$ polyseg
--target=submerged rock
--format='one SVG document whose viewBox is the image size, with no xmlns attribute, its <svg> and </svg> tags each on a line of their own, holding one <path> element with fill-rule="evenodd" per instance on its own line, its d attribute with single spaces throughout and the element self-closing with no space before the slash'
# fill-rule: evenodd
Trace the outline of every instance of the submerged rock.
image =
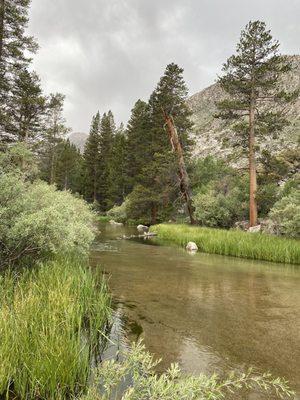
<svg viewBox="0 0 300 400">
<path fill-rule="evenodd" d="M 137 226 L 137 228 L 138 232 L 143 233 L 145 233 L 149 231 L 149 227 L 141 224 Z"/>
<path fill-rule="evenodd" d="M 186 250 L 191 252 L 195 252 L 198 251 L 198 247 L 195 242 L 188 242 L 186 246 Z"/>
<path fill-rule="evenodd" d="M 157 233 L 155 232 L 144 232 L 144 234 L 139 236 L 146 237 L 152 237 L 157 236 Z"/>
</svg>

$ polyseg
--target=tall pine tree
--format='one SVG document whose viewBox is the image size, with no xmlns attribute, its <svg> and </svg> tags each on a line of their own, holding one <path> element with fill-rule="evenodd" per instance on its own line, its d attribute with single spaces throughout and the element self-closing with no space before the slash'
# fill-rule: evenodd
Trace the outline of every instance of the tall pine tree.
<svg viewBox="0 0 300 400">
<path fill-rule="evenodd" d="M 256 196 L 257 192 L 256 161 L 256 138 L 260 136 L 273 135 L 282 129 L 286 122 L 281 106 L 295 98 L 296 93 L 286 93 L 280 83 L 283 74 L 290 70 L 291 66 L 286 58 L 278 54 L 279 42 L 273 39 L 264 22 L 256 21 L 249 23 L 241 33 L 241 37 L 236 49 L 236 54 L 229 58 L 223 67 L 224 75 L 218 79 L 222 89 L 228 94 L 228 98 L 218 103 L 219 111 L 218 117 L 231 121 L 235 121 L 234 128 L 241 138 L 241 145 L 248 148 L 250 186 L 249 190 L 250 196 L 250 226 L 257 226 L 257 205 Z"/>
<path fill-rule="evenodd" d="M 25 32 L 28 22 L 28 16 L 30 0 L 0 0 L 0 125 L 1 143 L 12 139 L 10 130 L 8 128 L 11 124 L 9 111 L 13 108 L 12 100 L 14 100 L 12 90 L 14 85 L 18 84 L 18 80 L 20 77 L 20 71 L 23 71 L 28 65 L 31 59 L 27 56 L 31 52 L 35 52 L 37 45 L 33 38 L 25 34 Z"/>
<path fill-rule="evenodd" d="M 90 130 L 89 136 L 87 140 L 85 145 L 83 159 L 84 157 L 84 167 L 85 173 L 84 172 L 85 179 L 84 188 L 85 198 L 89 201 L 96 203 L 98 200 L 98 188 L 100 172 L 99 167 L 100 138 L 100 126 L 101 120 L 99 111 L 97 114 L 93 117 Z"/>
<path fill-rule="evenodd" d="M 109 200 L 112 205 L 120 205 L 124 201 L 127 189 L 127 168 L 126 157 L 128 153 L 126 137 L 123 125 L 122 123 L 121 126 L 117 129 L 115 134 L 113 138 L 110 161 L 109 170 L 109 180 L 110 184 L 109 191 Z"/>
<path fill-rule="evenodd" d="M 115 126 L 113 114 L 110 110 L 108 113 L 103 115 L 100 126 L 99 147 L 98 165 L 99 169 L 98 184 L 98 198 L 99 206 L 101 211 L 106 211 L 113 206 L 113 202 L 111 201 L 109 193 L 111 184 L 110 177 L 110 173 L 111 157 L 112 147 L 115 131 Z"/>
<path fill-rule="evenodd" d="M 145 101 L 138 100 L 133 107 L 126 131 L 127 141 L 126 163 L 127 177 L 127 192 L 130 193 L 136 184 L 141 183 L 141 174 L 144 167 L 151 162 L 153 156 L 151 140 L 151 131 L 149 107 Z"/>
</svg>

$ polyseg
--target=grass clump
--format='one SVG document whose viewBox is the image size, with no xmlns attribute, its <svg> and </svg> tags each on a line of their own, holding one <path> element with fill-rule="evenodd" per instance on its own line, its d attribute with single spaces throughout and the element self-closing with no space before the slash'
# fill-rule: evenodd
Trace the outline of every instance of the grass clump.
<svg viewBox="0 0 300 400">
<path fill-rule="evenodd" d="M 300 242 L 294 239 L 290 239 L 257 233 L 249 233 L 240 231 L 226 230 L 194 226 L 171 224 L 162 224 L 151 227 L 152 231 L 157 232 L 160 239 L 168 241 L 184 247 L 190 241 L 195 242 L 201 252 L 261 260 L 284 263 L 300 264 Z"/>
<path fill-rule="evenodd" d="M 91 360 L 99 343 L 100 330 L 104 329 L 110 314 L 110 299 L 105 284 L 96 279 L 91 270 L 85 268 L 79 260 L 62 259 L 43 264 L 29 271 L 24 271 L 18 278 L 11 272 L 5 273 L 0 279 L 0 352 L 1 356 L 0 371 L 0 393 L 4 395 L 12 392 L 16 397 L 24 399 L 64 399 L 81 392 L 86 386 L 90 373 Z"/>
<path fill-rule="evenodd" d="M 121 354 L 121 361 L 112 360 L 106 361 L 100 365 L 95 374 L 95 382 L 86 395 L 81 398 L 81 400 L 109 400 L 113 399 L 140 400 L 191 400 L 208 399 L 215 400 L 227 398 L 227 395 L 234 396 L 242 391 L 253 390 L 268 394 L 270 398 L 291 399 L 295 396 L 289 388 L 286 381 L 278 378 L 274 379 L 269 373 L 261 374 L 255 374 L 251 369 L 245 373 L 230 373 L 228 377 L 223 379 L 216 375 L 208 376 L 201 374 L 198 376 L 184 375 L 181 371 L 177 364 L 172 364 L 168 370 L 160 375 L 155 372 L 155 368 L 159 362 L 155 360 L 151 354 L 145 351 L 145 346 L 139 343 L 133 345 L 131 349 L 125 354 Z M 101 382 L 101 390 L 99 390 L 99 382 Z"/>
</svg>

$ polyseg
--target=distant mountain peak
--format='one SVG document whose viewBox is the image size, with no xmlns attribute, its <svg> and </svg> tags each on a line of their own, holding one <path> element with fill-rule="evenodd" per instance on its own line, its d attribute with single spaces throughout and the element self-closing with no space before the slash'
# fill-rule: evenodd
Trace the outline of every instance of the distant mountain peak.
<svg viewBox="0 0 300 400">
<path fill-rule="evenodd" d="M 69 136 L 69 138 L 70 142 L 76 146 L 80 151 L 82 154 L 84 150 L 85 143 L 88 137 L 88 134 L 81 132 L 72 132 Z"/>
</svg>

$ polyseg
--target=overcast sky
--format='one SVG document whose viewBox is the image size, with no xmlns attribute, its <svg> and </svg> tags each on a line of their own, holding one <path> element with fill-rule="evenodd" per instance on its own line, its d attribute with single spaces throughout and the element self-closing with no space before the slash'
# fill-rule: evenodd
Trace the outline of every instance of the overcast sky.
<svg viewBox="0 0 300 400">
<path fill-rule="evenodd" d="M 46 92 L 63 92 L 66 96 L 65 114 L 69 125 L 75 131 L 88 132 L 91 118 L 98 110 L 103 113 L 111 108 L 118 122 L 127 122 L 133 104 L 139 98 L 147 100 L 168 63 L 175 62 L 185 69 L 184 75 L 191 95 L 214 82 L 222 64 L 233 52 L 241 30 L 250 19 L 260 19 L 265 21 L 275 37 L 281 41 L 281 52 L 289 54 L 300 54 L 300 0 L 49 0 L 32 0 L 29 31 L 38 39 L 40 49 L 34 60 L 34 67 L 41 77 L 43 86 Z"/>
</svg>

